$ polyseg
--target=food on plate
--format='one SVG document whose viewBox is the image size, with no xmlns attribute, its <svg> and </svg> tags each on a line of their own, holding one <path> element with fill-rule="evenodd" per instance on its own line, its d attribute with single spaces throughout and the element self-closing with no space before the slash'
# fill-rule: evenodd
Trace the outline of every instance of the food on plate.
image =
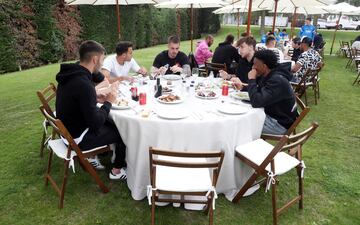
<svg viewBox="0 0 360 225">
<path fill-rule="evenodd" d="M 203 97 L 211 97 L 209 98 L 213 97 L 216 97 L 216 93 L 213 91 L 208 92 L 198 91 L 197 94 L 198 96 Z"/>
<path fill-rule="evenodd" d="M 171 88 L 167 87 L 163 87 L 162 90 L 162 92 L 172 92 L 173 90 Z"/>
<path fill-rule="evenodd" d="M 234 95 L 237 97 L 242 98 L 244 99 L 249 98 L 248 92 L 238 92 Z"/>
<path fill-rule="evenodd" d="M 165 102 L 172 102 L 180 100 L 180 97 L 177 95 L 170 94 L 168 95 L 164 95 L 159 97 L 158 99 Z"/>
<path fill-rule="evenodd" d="M 118 106 L 128 106 L 129 102 L 127 100 L 123 99 L 116 99 L 118 100 L 114 103 Z"/>
</svg>

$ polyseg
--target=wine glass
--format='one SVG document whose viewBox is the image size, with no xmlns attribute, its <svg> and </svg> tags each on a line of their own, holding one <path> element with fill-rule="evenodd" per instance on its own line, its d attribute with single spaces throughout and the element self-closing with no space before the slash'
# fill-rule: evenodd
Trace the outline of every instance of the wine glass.
<svg viewBox="0 0 360 225">
<path fill-rule="evenodd" d="M 199 69 L 197 68 L 193 68 L 192 71 L 192 75 L 195 81 L 198 77 L 199 75 Z"/>
</svg>

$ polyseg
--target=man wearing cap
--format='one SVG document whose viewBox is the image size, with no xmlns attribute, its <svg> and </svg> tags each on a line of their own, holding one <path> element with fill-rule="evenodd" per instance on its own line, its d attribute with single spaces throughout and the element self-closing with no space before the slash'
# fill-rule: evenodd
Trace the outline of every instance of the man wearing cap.
<svg viewBox="0 0 360 225">
<path fill-rule="evenodd" d="M 319 53 L 310 47 L 312 43 L 311 39 L 307 37 L 304 37 L 301 42 L 300 47 L 300 48 L 303 52 L 298 59 L 298 60 L 292 68 L 291 70 L 294 74 L 294 82 L 299 82 L 301 79 L 306 73 L 308 69 L 315 69 L 322 66 L 322 58 Z"/>
</svg>

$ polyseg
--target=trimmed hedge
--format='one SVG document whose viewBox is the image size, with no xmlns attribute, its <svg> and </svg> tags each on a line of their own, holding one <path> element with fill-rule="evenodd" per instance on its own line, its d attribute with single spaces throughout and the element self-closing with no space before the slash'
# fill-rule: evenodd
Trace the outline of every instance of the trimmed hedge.
<svg viewBox="0 0 360 225">
<path fill-rule="evenodd" d="M 0 6 L 0 73 L 12 71 L 22 68 L 30 68 L 45 64 L 74 59 L 77 57 L 78 46 L 82 41 L 91 39 L 102 43 L 108 52 L 114 52 L 118 41 L 116 7 L 114 5 L 102 6 L 82 5 L 78 7 L 65 5 L 63 0 L 5 0 Z M 131 5 L 129 6 L 120 6 L 121 20 L 121 39 L 133 42 L 136 49 L 166 43 L 168 36 L 177 34 L 176 9 L 158 9 L 151 5 Z M 199 38 L 201 33 L 216 33 L 220 27 L 218 16 L 211 13 L 212 9 L 194 9 L 194 38 Z M 182 41 L 190 39 L 190 9 L 178 9 L 181 25 L 180 37 Z"/>
</svg>

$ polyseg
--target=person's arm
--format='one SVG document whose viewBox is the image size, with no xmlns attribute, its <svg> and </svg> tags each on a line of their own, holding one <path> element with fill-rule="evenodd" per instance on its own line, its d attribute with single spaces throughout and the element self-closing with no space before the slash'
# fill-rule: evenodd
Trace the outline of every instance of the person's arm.
<svg viewBox="0 0 360 225">
<path fill-rule="evenodd" d="M 272 104 L 280 99 L 282 95 L 281 81 L 279 78 L 271 79 L 268 80 L 265 86 L 258 89 L 256 81 L 256 77 L 252 77 L 251 78 L 250 73 L 254 73 L 253 70 L 249 72 L 248 91 L 252 107 L 257 108 L 264 107 L 268 105 Z"/>
<path fill-rule="evenodd" d="M 107 71 L 109 70 L 102 68 L 104 69 L 101 69 L 102 74 L 104 75 L 107 80 L 111 83 L 113 83 L 117 81 L 121 81 L 125 80 L 132 81 L 133 79 L 132 77 L 128 76 L 124 76 L 114 77 L 110 75 L 110 71 Z"/>
<path fill-rule="evenodd" d="M 100 109 L 96 107 L 97 102 L 95 89 L 92 85 L 85 84 L 80 87 L 82 88 L 77 90 L 77 101 L 79 105 L 86 124 L 88 128 L 95 131 L 97 130 L 104 124 L 108 116 L 112 103 L 108 101 L 104 102 Z"/>
<path fill-rule="evenodd" d="M 140 67 L 135 60 L 135 59 L 132 58 L 132 63 L 131 67 L 132 71 L 133 71 L 144 76 L 148 75 L 147 74 L 147 70 L 143 67 Z"/>
</svg>

